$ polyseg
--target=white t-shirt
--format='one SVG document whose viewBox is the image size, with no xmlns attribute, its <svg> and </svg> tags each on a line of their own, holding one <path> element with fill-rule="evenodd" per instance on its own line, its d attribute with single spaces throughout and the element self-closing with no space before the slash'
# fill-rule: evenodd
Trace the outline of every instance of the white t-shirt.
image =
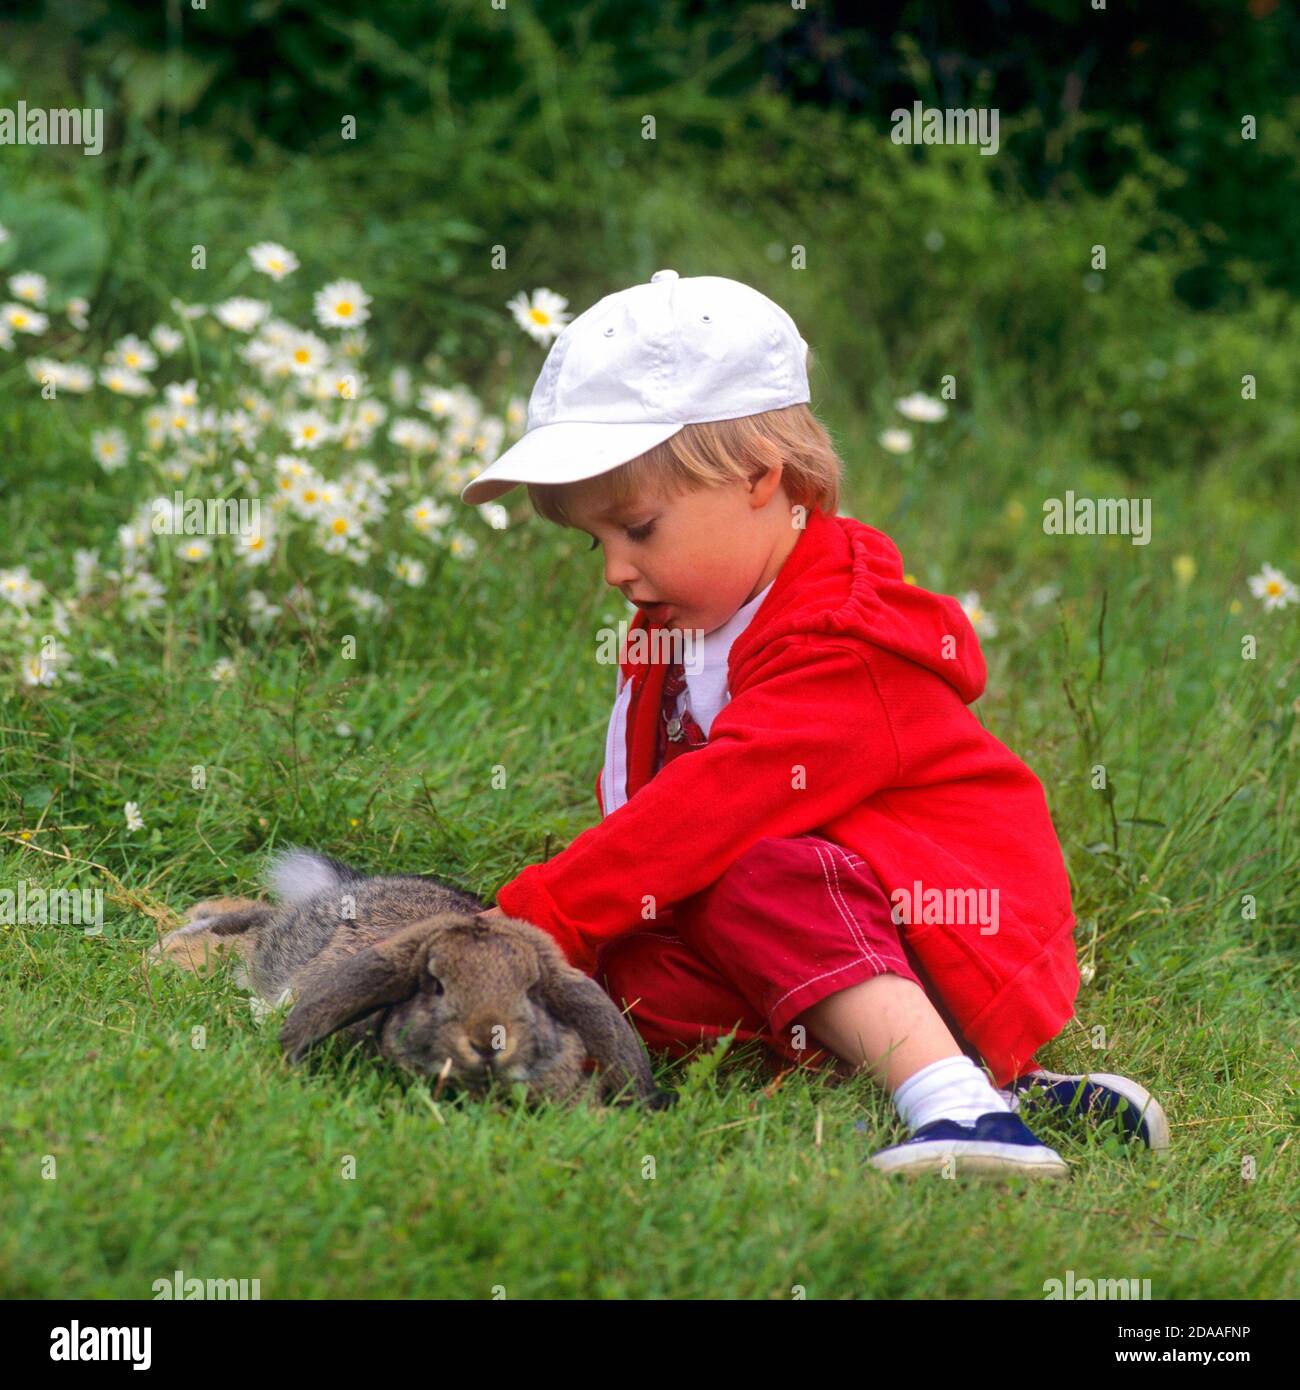
<svg viewBox="0 0 1300 1390">
<path fill-rule="evenodd" d="M 774 583 L 774 579 L 721 626 L 704 635 L 700 643 L 700 658 L 697 671 L 685 670 L 686 689 L 678 699 L 676 711 L 679 715 L 686 706 L 707 737 L 715 717 L 730 699 L 727 683 L 729 651 L 740 633 L 747 627 Z M 632 688 L 624 679 L 620 668 L 617 675 L 616 698 L 608 726 L 601 790 L 604 814 L 608 815 L 627 801 L 627 713 Z"/>
</svg>

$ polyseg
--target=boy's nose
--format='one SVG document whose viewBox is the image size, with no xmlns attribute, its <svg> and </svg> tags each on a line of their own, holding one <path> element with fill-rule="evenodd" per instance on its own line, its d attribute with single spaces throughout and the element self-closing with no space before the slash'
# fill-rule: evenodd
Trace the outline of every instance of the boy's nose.
<svg viewBox="0 0 1300 1390">
<path fill-rule="evenodd" d="M 623 591 L 624 597 L 628 597 L 628 591 L 635 587 L 639 579 L 639 573 L 631 563 L 619 557 L 607 554 L 606 559 L 604 576 L 607 584 Z"/>
</svg>

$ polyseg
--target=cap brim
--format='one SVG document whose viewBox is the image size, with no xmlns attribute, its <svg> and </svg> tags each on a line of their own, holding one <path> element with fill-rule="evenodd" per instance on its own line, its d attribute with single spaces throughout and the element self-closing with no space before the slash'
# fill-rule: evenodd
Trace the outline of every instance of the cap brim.
<svg viewBox="0 0 1300 1390">
<path fill-rule="evenodd" d="M 597 476 L 633 459 L 679 432 L 684 426 L 679 423 L 556 422 L 529 431 L 462 489 L 460 500 L 473 507 L 493 500 L 521 483 L 570 483 Z"/>
</svg>

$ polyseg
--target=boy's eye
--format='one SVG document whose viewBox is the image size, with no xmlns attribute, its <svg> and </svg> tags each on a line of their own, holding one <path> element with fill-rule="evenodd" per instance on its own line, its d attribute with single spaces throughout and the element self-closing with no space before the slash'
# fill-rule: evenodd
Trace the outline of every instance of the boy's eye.
<svg viewBox="0 0 1300 1390">
<path fill-rule="evenodd" d="M 653 530 L 654 522 L 650 521 L 638 527 L 624 528 L 629 539 L 638 542 L 645 540 L 649 537 Z M 599 544 L 598 538 L 593 537 L 588 552 L 595 550 Z"/>
</svg>

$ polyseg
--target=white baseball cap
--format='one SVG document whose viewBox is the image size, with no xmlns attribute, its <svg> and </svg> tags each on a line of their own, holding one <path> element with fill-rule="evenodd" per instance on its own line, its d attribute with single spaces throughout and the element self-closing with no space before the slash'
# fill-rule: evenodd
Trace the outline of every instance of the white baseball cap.
<svg viewBox="0 0 1300 1390">
<path fill-rule="evenodd" d="M 525 434 L 463 488 L 460 500 L 473 507 L 493 500 L 520 483 L 569 483 L 593 477 L 618 467 L 677 433 L 686 424 L 741 417 L 810 401 L 806 364 L 808 347 L 789 315 L 768 297 L 743 283 L 717 276 L 679 277 L 675 270 L 656 271 L 649 282 L 607 295 L 565 326 L 554 341 L 531 394 Z"/>
</svg>

